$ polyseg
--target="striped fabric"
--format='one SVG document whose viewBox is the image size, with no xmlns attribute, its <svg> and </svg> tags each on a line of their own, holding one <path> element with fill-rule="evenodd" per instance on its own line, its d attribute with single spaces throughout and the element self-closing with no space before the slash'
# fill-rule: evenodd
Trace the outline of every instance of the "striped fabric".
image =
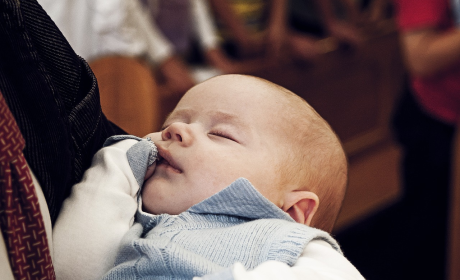
<svg viewBox="0 0 460 280">
<path fill-rule="evenodd" d="M 56 279 L 52 263 L 44 224 L 38 203 L 38 199 L 36 194 L 31 175 L 22 151 L 24 149 L 25 143 L 14 118 L 11 113 L 2 95 L 0 93 L 0 226 L 8 252 L 10 263 L 15 279 Z"/>
</svg>

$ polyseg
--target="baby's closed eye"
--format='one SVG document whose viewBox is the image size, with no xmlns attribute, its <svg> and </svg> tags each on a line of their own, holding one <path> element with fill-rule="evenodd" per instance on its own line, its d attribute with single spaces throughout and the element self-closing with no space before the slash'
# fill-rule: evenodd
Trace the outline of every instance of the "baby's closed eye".
<svg viewBox="0 0 460 280">
<path fill-rule="evenodd" d="M 210 132 L 207 134 L 223 138 L 236 142 L 238 142 L 235 138 L 235 137 L 230 134 L 230 133 L 219 130 L 214 130 Z"/>
</svg>

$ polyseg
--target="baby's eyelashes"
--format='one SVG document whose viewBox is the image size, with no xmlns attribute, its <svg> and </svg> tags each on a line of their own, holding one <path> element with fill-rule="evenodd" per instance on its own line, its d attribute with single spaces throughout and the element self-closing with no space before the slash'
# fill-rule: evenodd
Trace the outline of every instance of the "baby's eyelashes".
<svg viewBox="0 0 460 280">
<path fill-rule="evenodd" d="M 237 142 L 233 136 L 228 133 L 221 131 L 212 131 L 207 134 L 211 135 L 227 139 L 232 141 Z"/>
</svg>

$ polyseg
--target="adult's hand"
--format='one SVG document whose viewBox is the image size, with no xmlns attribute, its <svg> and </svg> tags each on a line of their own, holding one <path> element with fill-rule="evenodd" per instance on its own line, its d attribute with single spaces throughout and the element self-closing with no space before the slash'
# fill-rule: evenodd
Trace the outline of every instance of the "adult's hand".
<svg viewBox="0 0 460 280">
<path fill-rule="evenodd" d="M 196 84 L 192 77 L 187 67 L 178 57 L 172 56 L 164 61 L 160 66 L 159 70 L 162 76 L 164 85 L 169 89 L 167 95 L 182 95 L 188 90 Z"/>
<path fill-rule="evenodd" d="M 214 48 L 206 51 L 205 56 L 206 54 L 206 58 L 210 64 L 223 72 L 227 74 L 233 74 L 241 72 L 240 70 L 231 59 L 228 58 L 220 49 Z"/>
<path fill-rule="evenodd" d="M 350 47 L 357 48 L 361 48 L 363 41 L 363 39 L 360 33 L 356 27 L 352 25 L 345 22 L 338 21 L 334 21 L 327 24 L 328 28 L 328 32 L 330 33 L 331 37 L 335 38 L 340 43 L 349 45 Z"/>
<path fill-rule="evenodd" d="M 334 49 L 328 49 L 327 51 L 322 47 L 323 45 L 318 43 L 320 42 L 319 38 L 314 37 L 306 34 L 301 34 L 292 32 L 289 37 L 288 41 L 289 51 L 295 58 L 299 58 L 305 61 L 312 62 L 317 59 L 320 55 L 329 51 L 336 50 Z"/>
</svg>

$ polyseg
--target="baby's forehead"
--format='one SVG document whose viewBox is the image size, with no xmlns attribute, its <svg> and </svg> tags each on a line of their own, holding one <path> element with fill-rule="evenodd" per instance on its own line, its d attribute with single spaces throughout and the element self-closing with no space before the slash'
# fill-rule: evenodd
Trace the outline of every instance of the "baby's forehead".
<svg viewBox="0 0 460 280">
<path fill-rule="evenodd" d="M 235 105 L 242 105 L 239 107 L 228 107 L 227 110 L 238 109 L 244 105 L 250 105 L 252 110 L 257 109 L 266 109 L 268 114 L 278 110 L 287 103 L 287 95 L 283 91 L 281 87 L 264 80 L 252 77 L 237 75 L 225 75 L 210 79 L 194 87 L 186 93 L 179 103 L 181 105 L 193 106 L 197 108 L 205 106 L 217 106 L 221 104 Z"/>
<path fill-rule="evenodd" d="M 305 111 L 312 111 L 309 106 L 304 100 L 288 90 L 282 87 L 262 79 L 254 77 L 241 75 L 225 75 L 213 78 L 198 85 L 191 89 L 184 97 L 179 104 L 179 107 L 192 107 L 203 114 L 213 109 L 219 110 L 223 110 L 229 113 L 233 113 L 241 117 L 247 116 L 244 111 L 253 111 L 253 116 L 264 120 L 269 126 L 264 129 L 276 128 L 279 133 L 291 127 L 291 123 L 295 122 L 299 118 L 308 118 L 313 117 L 311 113 Z M 282 127 L 277 127 L 280 121 Z M 249 119 L 244 121 L 258 121 Z"/>
<path fill-rule="evenodd" d="M 233 92 L 246 92 L 251 95 L 268 93 L 272 91 L 278 91 L 284 88 L 264 79 L 252 76 L 242 75 L 223 75 L 214 77 L 199 84 L 194 87 L 196 88 L 200 88 L 219 89 L 224 92 L 230 94 Z"/>
</svg>

